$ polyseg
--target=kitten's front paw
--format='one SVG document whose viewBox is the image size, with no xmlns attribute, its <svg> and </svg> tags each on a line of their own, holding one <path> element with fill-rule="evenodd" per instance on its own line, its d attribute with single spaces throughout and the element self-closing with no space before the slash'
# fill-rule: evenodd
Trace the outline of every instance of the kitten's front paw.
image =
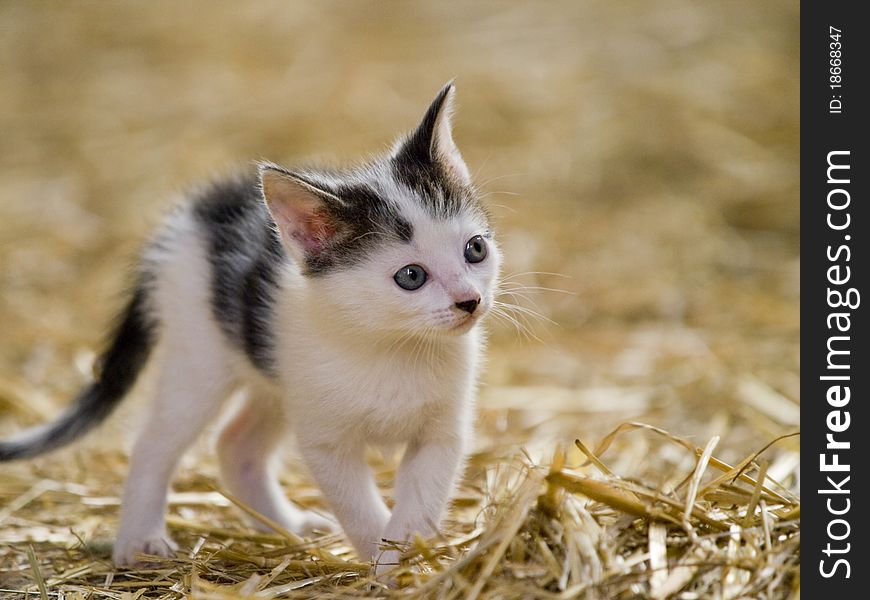
<svg viewBox="0 0 870 600">
<path fill-rule="evenodd" d="M 401 554 L 397 549 L 383 551 L 378 557 L 375 567 L 375 576 L 381 581 L 390 585 L 395 583 L 395 578 L 389 575 L 399 564 Z"/>
<path fill-rule="evenodd" d="M 160 533 L 140 537 L 136 536 L 119 535 L 115 543 L 112 556 L 114 564 L 119 567 L 135 567 L 147 564 L 147 560 L 143 560 L 139 555 L 148 555 L 166 557 L 173 556 L 178 547 L 165 531 Z"/>
</svg>

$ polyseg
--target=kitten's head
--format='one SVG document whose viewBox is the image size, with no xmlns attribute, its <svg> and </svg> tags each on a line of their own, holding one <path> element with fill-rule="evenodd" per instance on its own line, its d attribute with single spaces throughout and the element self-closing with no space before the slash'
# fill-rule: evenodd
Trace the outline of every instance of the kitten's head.
<svg viewBox="0 0 870 600">
<path fill-rule="evenodd" d="M 296 260 L 325 316 L 340 324 L 362 330 L 401 335 L 410 332 L 435 335 L 457 335 L 469 331 L 491 307 L 501 258 L 487 216 L 471 181 L 468 170 L 452 138 L 450 118 L 456 89 L 451 82 L 440 91 L 416 129 L 397 143 L 390 154 L 348 171 L 288 170 L 272 164 L 261 164 L 260 173 L 264 198 L 287 250 Z"/>
</svg>

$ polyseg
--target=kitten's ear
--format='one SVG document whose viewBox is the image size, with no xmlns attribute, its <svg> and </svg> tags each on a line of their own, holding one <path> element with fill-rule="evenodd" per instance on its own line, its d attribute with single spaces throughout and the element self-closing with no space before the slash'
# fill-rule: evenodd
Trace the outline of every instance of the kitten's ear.
<svg viewBox="0 0 870 600">
<path fill-rule="evenodd" d="M 452 137 L 452 125 L 451 120 L 456 92 L 455 86 L 452 81 L 443 87 L 430 105 L 421 122 L 411 135 L 401 143 L 394 155 L 397 161 L 409 161 L 419 164 L 430 163 L 441 167 L 461 184 L 470 184 L 471 180 L 468 169 Z"/>
<path fill-rule="evenodd" d="M 265 203 L 277 226 L 284 245 L 302 261 L 319 253 L 334 242 L 343 231 L 344 227 L 334 216 L 334 211 L 329 210 L 330 205 L 341 206 L 344 202 L 328 191 L 320 188 L 297 175 L 271 164 L 261 163 L 259 167 L 260 180 Z"/>
</svg>

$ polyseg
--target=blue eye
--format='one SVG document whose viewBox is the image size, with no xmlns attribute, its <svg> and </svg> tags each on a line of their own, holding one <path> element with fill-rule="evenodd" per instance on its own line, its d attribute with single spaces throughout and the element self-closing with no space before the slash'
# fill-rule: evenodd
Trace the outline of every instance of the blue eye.
<svg viewBox="0 0 870 600">
<path fill-rule="evenodd" d="M 401 268 L 395 274 L 393 278 L 400 287 L 406 290 L 412 291 L 420 288 L 427 281 L 427 272 L 419 265 L 412 264 Z"/>
<path fill-rule="evenodd" d="M 472 238 L 467 242 L 464 253 L 465 259 L 470 263 L 478 263 L 484 260 L 487 255 L 487 246 L 486 242 L 482 236 L 478 235 Z"/>
</svg>

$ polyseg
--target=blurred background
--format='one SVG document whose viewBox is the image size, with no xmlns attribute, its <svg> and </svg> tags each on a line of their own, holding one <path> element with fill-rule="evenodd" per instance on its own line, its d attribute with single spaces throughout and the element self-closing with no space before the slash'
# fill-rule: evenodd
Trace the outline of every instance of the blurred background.
<svg viewBox="0 0 870 600">
<path fill-rule="evenodd" d="M 433 96 L 448 79 L 457 78 L 456 140 L 492 208 L 506 256 L 506 275 L 530 288 L 522 304 L 552 321 L 529 317 L 530 337 L 501 322 L 491 321 L 492 338 L 481 401 L 478 452 L 499 454 L 527 447 L 534 457 L 551 453 L 555 440 L 595 440 L 627 418 L 651 422 L 703 444 L 713 434 L 724 436 L 718 452 L 732 458 L 799 426 L 799 101 L 799 4 L 791 1 L 525 2 L 161 2 L 0 2 L 0 435 L 53 416 L 89 375 L 93 355 L 121 299 L 135 253 L 163 213 L 186 188 L 259 159 L 349 161 L 386 148 L 397 134 L 415 125 Z M 638 441 L 611 460 L 647 477 L 672 467 L 666 456 L 649 465 L 647 441 Z M 73 454 L 42 459 L 42 469 L 62 471 Z M 798 443 L 794 437 L 778 446 L 792 451 L 780 474 L 792 473 Z M 106 435 L 85 443 L 116 447 Z M 3 467 L 22 476 L 28 466 Z"/>
</svg>

